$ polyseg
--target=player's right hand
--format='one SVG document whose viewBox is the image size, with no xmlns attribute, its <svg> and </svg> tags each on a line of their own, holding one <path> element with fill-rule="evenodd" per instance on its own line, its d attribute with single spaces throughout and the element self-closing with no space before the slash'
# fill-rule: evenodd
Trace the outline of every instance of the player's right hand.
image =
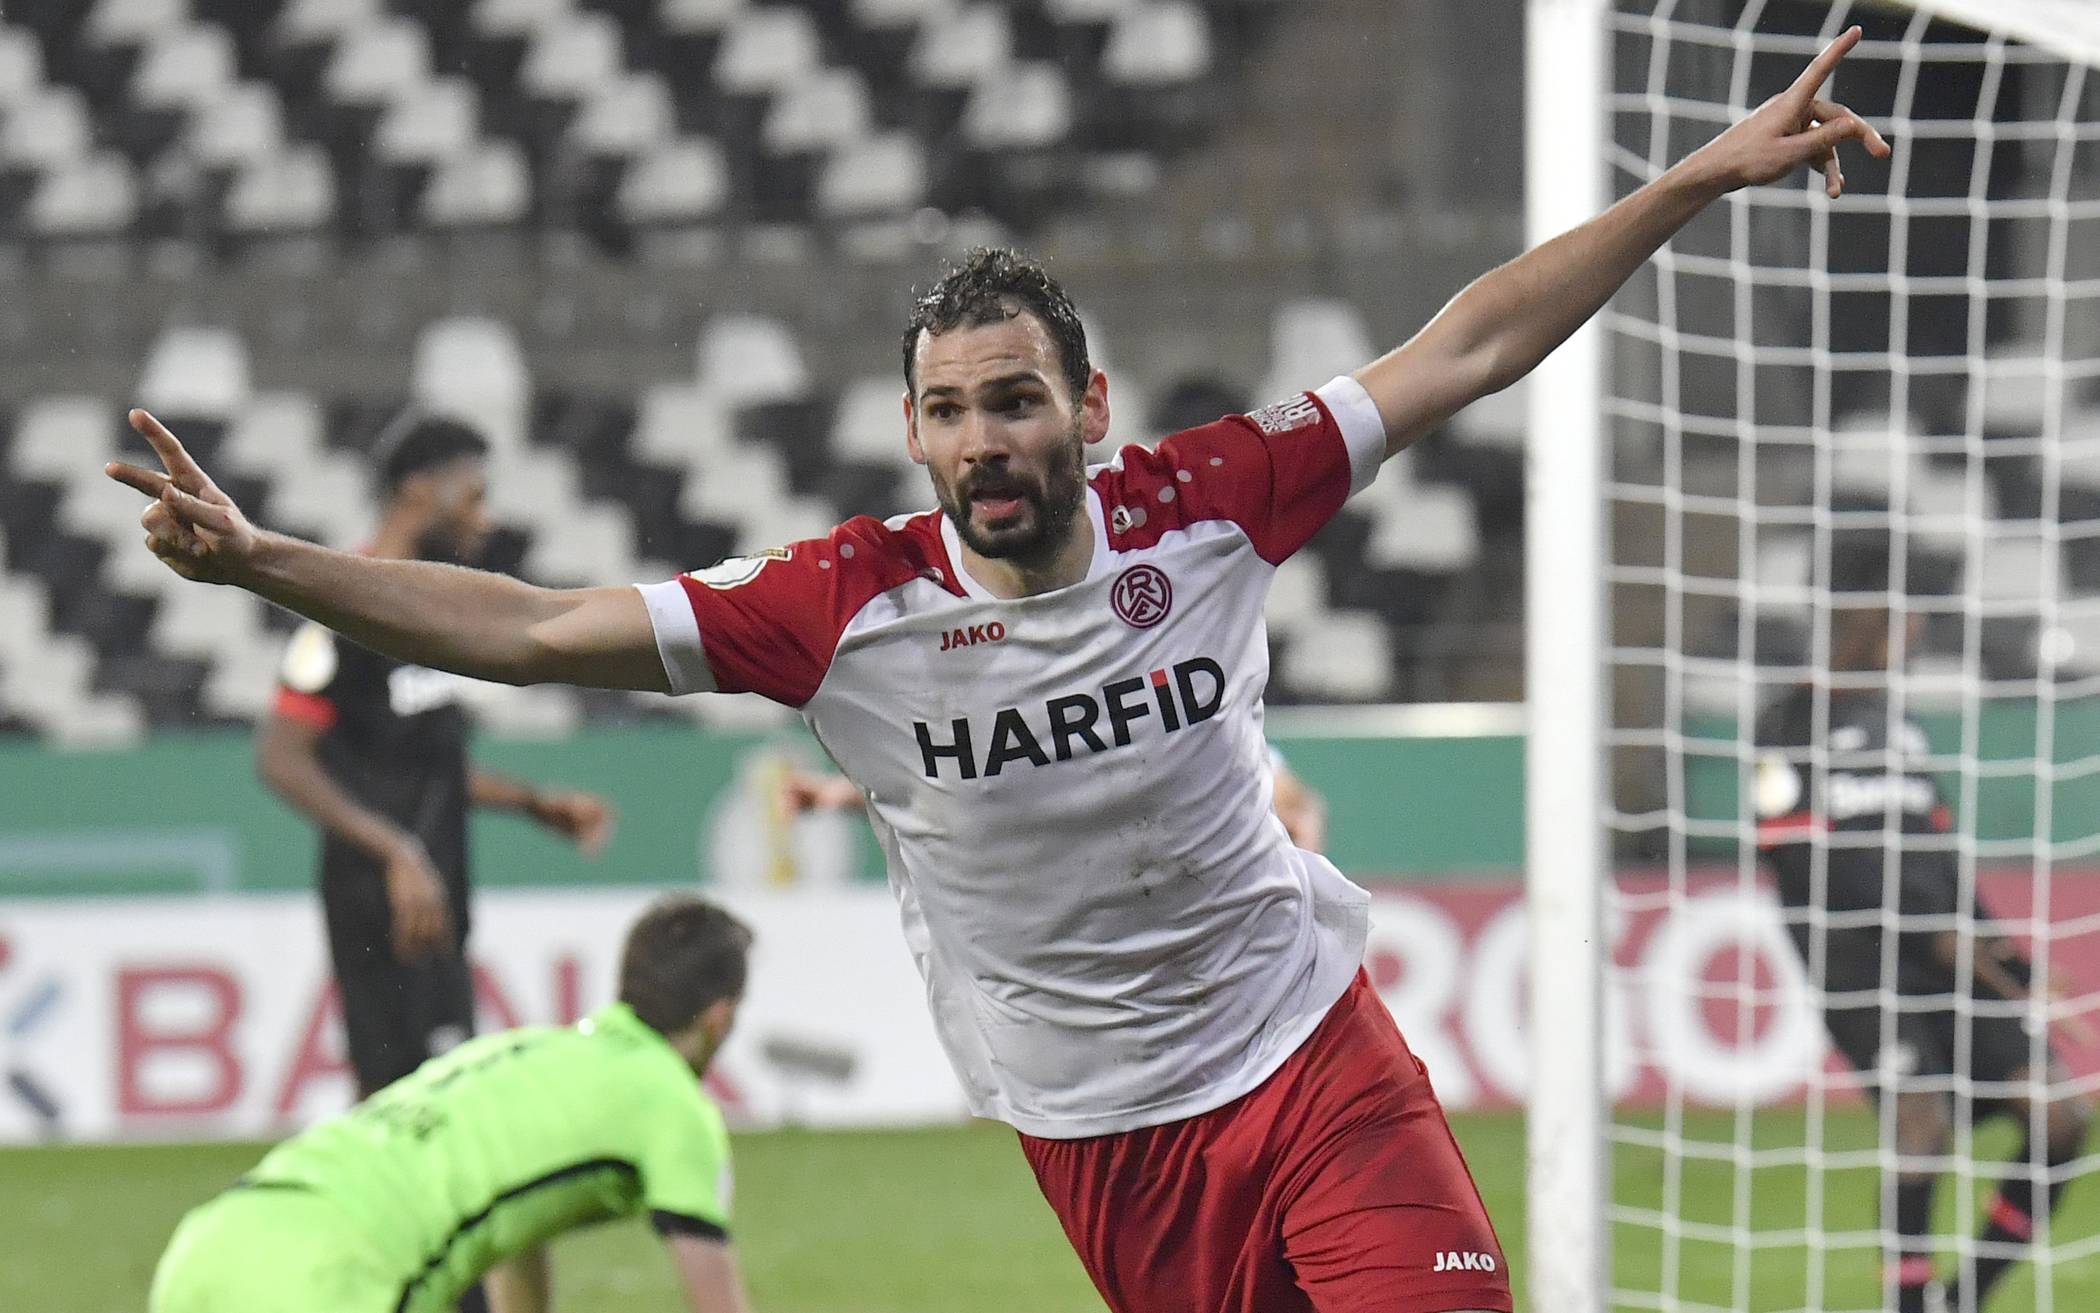
<svg viewBox="0 0 2100 1313">
<path fill-rule="evenodd" d="M 1842 144 L 1856 142 L 1875 158 L 1889 159 L 1892 150 L 1882 135 L 1855 112 L 1845 106 L 1818 98 L 1816 94 L 1862 37 L 1862 29 L 1855 25 L 1838 36 L 1809 64 L 1793 83 L 1689 157 L 1712 168 L 1729 189 L 1774 182 L 1806 165 L 1820 170 L 1824 177 L 1826 195 L 1835 200 L 1843 191 L 1843 174 L 1837 151 Z"/>
<path fill-rule="evenodd" d="M 415 962 L 442 950 L 450 936 L 449 915 L 442 883 L 421 843 L 410 837 L 397 844 L 389 855 L 383 873 L 391 917 L 392 937 L 397 958 L 403 962 Z"/>
<path fill-rule="evenodd" d="M 146 546 L 165 564 L 187 579 L 216 583 L 240 583 L 262 537 L 225 492 L 221 491 L 172 434 L 142 408 L 129 411 L 129 422 L 152 446 L 165 472 L 113 461 L 104 467 L 106 475 L 154 499 L 140 518 L 146 533 Z"/>
</svg>

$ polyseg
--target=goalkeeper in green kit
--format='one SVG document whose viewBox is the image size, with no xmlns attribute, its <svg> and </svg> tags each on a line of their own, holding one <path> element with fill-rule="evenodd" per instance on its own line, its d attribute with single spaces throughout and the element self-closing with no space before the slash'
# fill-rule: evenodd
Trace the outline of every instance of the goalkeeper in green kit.
<svg viewBox="0 0 2100 1313">
<path fill-rule="evenodd" d="M 743 1313 L 747 1306 L 728 1238 L 731 1182 L 727 1130 L 699 1078 L 733 1025 L 746 977 L 749 930 L 703 899 L 680 896 L 658 901 L 632 928 L 623 953 L 618 1001 L 569 1028 L 524 1028 L 469 1041 L 333 1119 L 281 1144 L 229 1189 L 192 1211 L 179 1225 L 155 1275 L 151 1313 L 432 1313 L 450 1308 L 479 1279 L 498 1313 L 541 1313 L 551 1307 L 543 1241 L 573 1228 L 646 1212 L 665 1238 L 694 1313 Z"/>
</svg>

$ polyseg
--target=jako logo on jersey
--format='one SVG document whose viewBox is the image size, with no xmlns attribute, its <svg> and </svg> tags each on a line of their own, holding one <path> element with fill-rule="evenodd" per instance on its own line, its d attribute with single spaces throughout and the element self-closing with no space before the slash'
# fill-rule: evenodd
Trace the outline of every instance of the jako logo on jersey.
<svg viewBox="0 0 2100 1313">
<path fill-rule="evenodd" d="M 1494 1256 L 1485 1253 L 1465 1251 L 1438 1251 L 1433 1272 L 1470 1271 L 1493 1272 L 1498 1269 Z"/>
<path fill-rule="evenodd" d="M 935 740 L 932 727 L 922 721 L 913 723 L 927 779 L 940 779 L 943 762 L 954 761 L 962 780 L 997 777 L 1009 763 L 1022 762 L 1037 766 L 1073 759 L 1075 741 L 1092 754 L 1131 744 L 1133 724 L 1156 713 L 1168 734 L 1214 717 L 1222 705 L 1226 683 L 1223 670 L 1216 661 L 1201 657 L 1104 685 L 1099 696 L 1082 693 L 1048 699 L 1034 723 L 1017 707 L 997 710 L 988 736 L 978 736 L 969 718 L 953 719 L 945 742 Z M 1105 715 L 1108 733 L 1105 739 L 1099 727 Z M 1142 693 L 1149 682 L 1152 696 L 1147 700 Z"/>
<path fill-rule="evenodd" d="M 1007 635 L 1006 627 L 997 621 L 984 625 L 974 625 L 965 629 L 959 628 L 943 632 L 940 651 L 945 652 L 982 643 L 1003 641 Z"/>
<path fill-rule="evenodd" d="M 1144 629 L 1153 627 L 1166 618 L 1172 606 L 1172 589 L 1170 581 L 1163 571 L 1149 564 L 1139 564 L 1129 568 L 1118 577 L 1111 591 L 1111 605 L 1118 617 L 1134 628 Z"/>
</svg>

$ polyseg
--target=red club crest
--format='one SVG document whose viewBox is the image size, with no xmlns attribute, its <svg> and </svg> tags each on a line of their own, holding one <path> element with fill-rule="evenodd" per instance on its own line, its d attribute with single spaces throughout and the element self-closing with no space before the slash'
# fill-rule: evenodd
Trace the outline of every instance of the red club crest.
<svg viewBox="0 0 2100 1313">
<path fill-rule="evenodd" d="M 1150 564 L 1138 564 L 1124 571 L 1115 582 L 1111 595 L 1112 606 L 1119 618 L 1134 628 L 1144 629 L 1153 627 L 1166 618 L 1172 606 L 1172 586 L 1164 572 Z"/>
</svg>

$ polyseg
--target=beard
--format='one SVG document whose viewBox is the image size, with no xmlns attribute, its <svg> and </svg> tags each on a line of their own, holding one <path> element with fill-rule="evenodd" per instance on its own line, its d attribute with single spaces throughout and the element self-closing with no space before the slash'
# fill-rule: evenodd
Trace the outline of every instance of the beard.
<svg viewBox="0 0 2100 1313">
<path fill-rule="evenodd" d="M 1083 457 L 1084 440 L 1076 423 L 1069 442 L 1060 446 L 1050 458 L 1040 479 L 1017 472 L 1003 465 L 973 467 L 951 486 L 935 475 L 936 497 L 964 544 L 981 557 L 1014 561 L 1024 564 L 1051 559 L 1063 547 L 1080 512 L 1085 492 Z M 972 516 L 973 503 L 979 496 L 1017 499 L 1021 504 L 1010 525 L 994 528 L 981 527 Z"/>
<path fill-rule="evenodd" d="M 417 559 L 437 563 L 470 567 L 479 567 L 487 557 L 487 536 L 469 536 L 442 528 L 432 528 L 421 535 L 417 549 Z"/>
</svg>

